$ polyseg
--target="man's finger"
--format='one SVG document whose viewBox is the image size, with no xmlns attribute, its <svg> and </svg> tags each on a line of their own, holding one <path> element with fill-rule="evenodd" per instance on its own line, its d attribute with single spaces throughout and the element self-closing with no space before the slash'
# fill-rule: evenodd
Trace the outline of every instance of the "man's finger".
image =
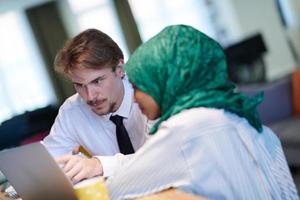
<svg viewBox="0 0 300 200">
<path fill-rule="evenodd" d="M 86 178 L 88 178 L 85 171 L 83 170 L 82 170 L 78 172 L 72 179 L 73 184 L 77 183 L 82 180 Z"/>
<path fill-rule="evenodd" d="M 76 165 L 81 162 L 82 162 L 82 158 L 81 158 L 78 156 L 71 156 L 69 160 L 67 161 L 69 162 L 66 162 L 63 168 L 64 172 L 68 172 L 70 170 Z"/>
<path fill-rule="evenodd" d="M 70 160 L 71 156 L 72 155 L 62 155 L 64 156 L 60 156 L 56 158 L 55 157 L 55 161 L 59 164 L 64 164 Z"/>
<path fill-rule="evenodd" d="M 71 180 L 72 180 L 73 183 L 73 177 L 77 175 L 82 169 L 81 165 L 77 164 L 71 168 L 67 173 L 66 171 L 66 176 Z"/>
</svg>

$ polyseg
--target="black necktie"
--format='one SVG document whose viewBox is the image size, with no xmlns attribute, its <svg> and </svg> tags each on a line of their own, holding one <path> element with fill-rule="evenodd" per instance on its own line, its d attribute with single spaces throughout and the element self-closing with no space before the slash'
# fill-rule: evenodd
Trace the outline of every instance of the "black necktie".
<svg viewBox="0 0 300 200">
<path fill-rule="evenodd" d="M 116 116 L 111 116 L 110 119 L 116 126 L 116 133 L 118 145 L 121 153 L 126 154 L 130 154 L 134 153 L 134 150 L 131 142 L 127 131 L 123 123 L 123 117 L 122 117 L 118 115 L 114 115 Z"/>
</svg>

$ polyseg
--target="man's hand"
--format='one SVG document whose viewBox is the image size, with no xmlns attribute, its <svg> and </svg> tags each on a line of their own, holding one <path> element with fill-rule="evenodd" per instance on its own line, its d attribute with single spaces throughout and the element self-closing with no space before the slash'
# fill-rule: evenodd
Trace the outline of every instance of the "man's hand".
<svg viewBox="0 0 300 200">
<path fill-rule="evenodd" d="M 63 166 L 62 168 L 68 178 L 74 183 L 76 183 L 82 180 L 82 179 L 89 178 L 100 175 L 103 175 L 103 169 L 100 161 L 96 158 L 88 158 L 77 155 L 63 155 L 65 156 L 60 156 L 55 159 L 58 164 Z"/>
</svg>

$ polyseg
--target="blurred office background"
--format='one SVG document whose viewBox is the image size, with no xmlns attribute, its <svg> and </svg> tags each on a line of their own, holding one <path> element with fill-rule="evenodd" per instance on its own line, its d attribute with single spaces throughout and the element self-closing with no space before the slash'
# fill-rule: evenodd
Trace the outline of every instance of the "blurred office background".
<svg viewBox="0 0 300 200">
<path fill-rule="evenodd" d="M 260 90 L 266 90 L 268 101 L 259 109 L 263 116 L 263 122 L 272 125 L 278 122 L 286 123 L 286 119 L 295 120 L 284 126 L 290 128 L 282 131 L 281 126 L 273 125 L 274 129 L 281 131 L 283 135 L 292 130 L 288 139 L 292 141 L 294 145 L 286 144 L 293 147 L 288 161 L 293 171 L 295 166 L 300 166 L 298 155 L 300 147 L 299 116 L 295 111 L 295 105 L 300 98 L 295 100 L 295 83 L 299 78 L 294 80 L 295 71 L 299 69 L 300 47 L 300 0 L 294 0 L 139 0 L 0 0 L 0 149 L 21 144 L 27 139 L 41 132 L 46 135 L 57 113 L 57 108 L 66 98 L 74 93 L 74 89 L 65 77 L 56 73 L 53 68 L 53 63 L 56 53 L 64 44 L 66 40 L 76 35 L 87 28 L 97 28 L 111 36 L 122 47 L 126 61 L 136 47 L 153 36 L 166 26 L 173 24 L 186 24 L 191 25 L 217 40 L 224 48 L 228 57 L 229 69 L 229 77 L 241 86 L 241 90 L 251 95 Z M 282 106 L 280 101 L 276 103 L 276 97 L 286 97 L 282 100 L 286 105 Z M 269 89 L 273 93 L 268 96 Z M 280 117 L 277 113 L 284 113 Z"/>
<path fill-rule="evenodd" d="M 264 77 L 266 81 L 274 80 L 292 72 L 298 65 L 298 59 L 300 52 L 300 2 L 296 0 L 265 0 L 261 1 L 213 0 L 99 0 L 27 0 L 23 1 L 17 0 L 0 0 L 0 108 L 0 123 L 16 115 L 52 104 L 58 104 L 75 92 L 67 80 L 53 71 L 53 60 L 57 52 L 63 45 L 66 40 L 76 35 L 87 28 L 97 28 L 110 35 L 121 47 L 124 52 L 126 59 L 140 43 L 145 41 L 158 32 L 167 25 L 180 23 L 192 25 L 220 42 L 225 48 L 255 34 L 261 34 L 267 50 L 263 58 L 266 73 Z"/>
</svg>

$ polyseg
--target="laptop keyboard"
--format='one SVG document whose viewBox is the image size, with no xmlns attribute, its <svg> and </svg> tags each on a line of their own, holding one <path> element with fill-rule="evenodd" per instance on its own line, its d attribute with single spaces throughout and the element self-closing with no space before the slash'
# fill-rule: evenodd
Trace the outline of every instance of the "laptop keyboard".
<svg viewBox="0 0 300 200">
<path fill-rule="evenodd" d="M 0 200 L 13 200 L 11 198 L 7 197 L 6 197 L 4 193 L 0 193 Z"/>
<path fill-rule="evenodd" d="M 11 192 L 0 192 L 0 200 L 17 200 L 15 199 L 21 200 L 18 194 L 14 191 L 9 191 Z"/>
</svg>

